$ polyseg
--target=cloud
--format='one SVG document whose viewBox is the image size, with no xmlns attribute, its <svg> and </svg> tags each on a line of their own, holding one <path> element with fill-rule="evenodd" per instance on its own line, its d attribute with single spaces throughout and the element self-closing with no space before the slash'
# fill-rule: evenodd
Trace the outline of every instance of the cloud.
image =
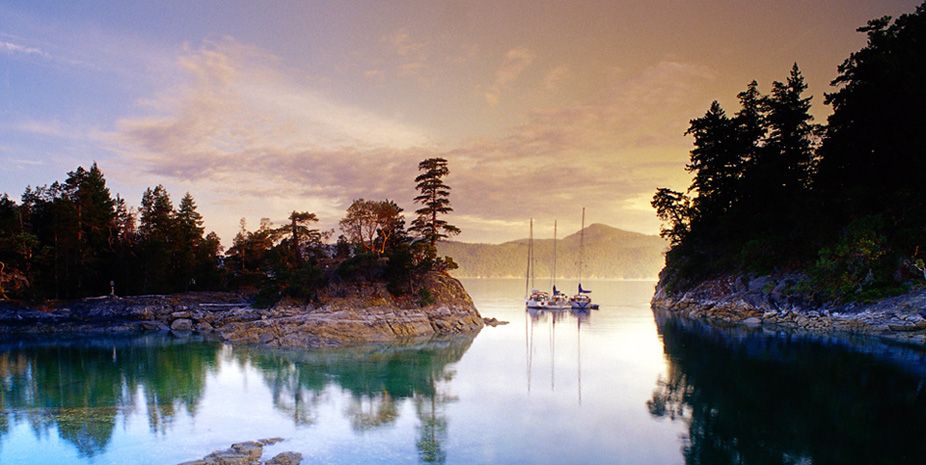
<svg viewBox="0 0 926 465">
<path fill-rule="evenodd" d="M 334 228 L 349 203 L 355 198 L 393 199 L 411 211 L 418 161 L 435 155 L 449 159 L 454 213 L 449 220 L 464 229 L 465 240 L 496 240 L 524 234 L 518 229 L 523 218 L 568 218 L 583 206 L 595 206 L 589 217 L 619 225 L 624 219 L 655 232 L 658 224 L 643 202 L 669 174 L 681 172 L 690 144 L 683 135 L 690 107 L 694 116 L 702 101 L 701 89 L 714 77 L 711 70 L 679 62 L 661 62 L 635 75 L 616 74 L 594 101 L 534 111 L 524 115 L 524 123 L 501 131 L 503 135 L 461 142 L 453 146 L 438 146 L 423 130 L 354 106 L 339 103 L 301 81 L 294 80 L 276 56 L 226 37 L 186 51 L 176 64 L 185 72 L 185 82 L 139 103 L 141 114 L 118 121 L 109 139 L 128 161 L 124 171 L 170 181 L 192 191 L 207 219 L 224 225 L 216 229 L 226 241 L 236 232 L 239 217 L 284 219 L 290 210 L 314 210 L 322 219 L 321 228 Z M 497 74 L 495 83 L 499 90 L 513 84 L 534 59 L 532 52 L 514 48 Z M 566 69 L 549 72 L 547 76 L 568 76 Z"/>
<path fill-rule="evenodd" d="M 74 59 L 51 53 L 43 49 L 2 40 L 0 40 L 0 54 L 4 54 L 16 57 L 22 57 L 37 58 L 45 62 L 50 63 L 93 68 L 90 64 L 84 61 Z"/>
<path fill-rule="evenodd" d="M 498 105 L 502 91 L 515 81 L 516 81 L 522 72 L 532 64 L 536 57 L 532 51 L 526 48 L 515 48 L 509 50 L 506 54 L 505 59 L 497 71 L 494 82 L 482 93 L 486 102 L 490 107 L 494 107 Z"/>
<path fill-rule="evenodd" d="M 430 43 L 413 38 L 407 29 L 402 28 L 389 34 L 384 35 L 379 39 L 384 48 L 383 54 L 373 60 L 374 68 L 364 71 L 364 76 L 369 78 L 382 79 L 391 74 L 403 77 L 411 77 L 424 84 L 429 84 L 428 72 L 431 68 L 429 56 Z"/>
<path fill-rule="evenodd" d="M 631 215 L 639 225 L 640 219 L 640 199 L 650 197 L 657 186 L 669 179 L 675 182 L 687 156 L 690 143 L 683 135 L 689 115 L 678 111 L 697 111 L 705 85 L 715 76 L 709 69 L 685 63 L 664 61 L 632 76 L 616 76 L 593 103 L 581 103 L 530 113 L 522 125 L 512 128 L 506 136 L 478 141 L 449 151 L 446 156 L 450 162 L 455 189 L 454 207 L 466 221 L 474 225 L 529 217 L 553 219 L 558 215 L 569 215 L 585 205 L 594 205 L 599 218 L 608 218 L 611 224 L 619 224 Z"/>
<path fill-rule="evenodd" d="M 39 56 L 45 58 L 51 58 L 51 55 L 38 48 L 24 46 L 4 41 L 0 41 L 0 51 L 9 54 L 22 54 Z"/>
<path fill-rule="evenodd" d="M 417 163 L 428 154 L 429 137 L 423 131 L 362 109 L 332 101 L 314 89 L 291 79 L 276 57 L 258 48 L 244 45 L 229 37 L 186 52 L 177 62 L 188 78 L 183 84 L 140 102 L 140 108 L 149 114 L 120 119 L 109 139 L 133 166 L 128 170 L 195 185 L 216 198 L 237 199 L 239 204 L 247 202 L 262 203 L 269 197 L 303 210 L 339 207 L 341 211 L 334 213 L 334 223 L 352 199 L 357 197 L 378 198 L 404 193 L 410 197 Z"/>
<path fill-rule="evenodd" d="M 564 82 L 573 77 L 574 74 L 570 67 L 563 65 L 550 70 L 544 77 L 544 88 L 549 92 L 555 92 L 561 87 Z"/>
</svg>

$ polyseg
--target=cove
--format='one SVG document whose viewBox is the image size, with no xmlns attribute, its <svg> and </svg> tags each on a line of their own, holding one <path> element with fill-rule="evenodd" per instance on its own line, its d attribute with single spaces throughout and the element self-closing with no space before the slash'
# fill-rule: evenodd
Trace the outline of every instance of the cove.
<svg viewBox="0 0 926 465">
<path fill-rule="evenodd" d="M 924 454 L 917 435 L 926 425 L 926 359 L 920 349 L 873 340 L 817 339 L 785 333 L 711 326 L 653 311 L 649 305 L 655 282 L 589 281 L 601 310 L 582 313 L 527 313 L 523 307 L 524 280 L 476 279 L 463 281 L 481 314 L 511 323 L 460 336 L 416 339 L 332 349 L 273 349 L 170 336 L 6 339 L 0 342 L 0 463 L 106 464 L 111 463 L 174 464 L 198 458 L 236 442 L 275 437 L 284 439 L 265 448 L 264 458 L 289 450 L 303 454 L 304 463 L 361 464 L 424 463 L 471 464 L 509 463 L 522 464 L 601 463 L 637 464 L 814 463 L 912 463 Z"/>
</svg>

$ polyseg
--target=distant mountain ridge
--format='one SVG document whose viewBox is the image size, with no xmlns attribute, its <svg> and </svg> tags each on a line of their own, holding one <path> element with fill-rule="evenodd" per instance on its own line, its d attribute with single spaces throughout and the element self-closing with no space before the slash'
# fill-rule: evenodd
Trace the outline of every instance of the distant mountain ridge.
<svg viewBox="0 0 926 465">
<path fill-rule="evenodd" d="M 598 223 L 586 227 L 584 241 L 585 246 L 582 278 L 621 279 L 656 279 L 665 262 L 664 253 L 668 247 L 668 242 L 657 236 L 626 231 L 602 224 Z M 525 238 L 500 244 L 487 244 L 456 242 L 452 241 L 438 243 L 438 255 L 449 255 L 460 266 L 450 273 L 457 277 L 526 277 L 529 239 Z M 556 251 L 556 278 L 579 278 L 580 231 L 557 240 Z M 540 239 L 534 238 L 535 278 L 552 276 L 554 239 Z"/>
</svg>

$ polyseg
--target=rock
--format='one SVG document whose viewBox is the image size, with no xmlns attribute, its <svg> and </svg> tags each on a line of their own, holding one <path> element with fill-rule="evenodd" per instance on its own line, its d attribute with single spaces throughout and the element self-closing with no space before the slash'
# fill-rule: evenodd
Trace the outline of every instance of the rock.
<svg viewBox="0 0 926 465">
<path fill-rule="evenodd" d="M 264 463 L 267 465 L 300 465 L 303 459 L 302 454 L 294 452 L 284 452 L 275 456 L 271 459 Z"/>
<path fill-rule="evenodd" d="M 263 463 L 267 465 L 300 465 L 303 457 L 300 453 L 292 452 L 284 452 L 265 462 L 261 462 L 261 457 L 263 450 L 263 446 L 273 444 L 283 440 L 279 438 L 274 438 L 255 441 L 250 441 L 232 444 L 230 448 L 213 452 L 199 460 L 184 462 L 178 465 L 259 465 Z"/>
<path fill-rule="evenodd" d="M 201 333 L 209 333 L 213 331 L 213 326 L 206 322 L 199 322 L 201 323 L 196 323 L 193 328 L 196 332 L 197 331 Z"/>
<path fill-rule="evenodd" d="M 150 331 L 167 331 L 171 329 L 168 326 L 162 322 L 156 320 L 152 321 L 141 321 L 140 326 L 143 330 Z"/>
<path fill-rule="evenodd" d="M 238 443 L 232 445 L 231 448 L 237 452 L 244 455 L 248 456 L 250 461 L 256 461 L 261 457 L 263 445 L 261 443 L 253 441 Z"/>
<path fill-rule="evenodd" d="M 765 293 L 767 290 L 764 288 L 771 283 L 774 284 L 772 280 L 767 276 L 763 276 L 754 279 L 749 282 L 747 286 L 747 291 L 750 293 Z"/>
<path fill-rule="evenodd" d="M 651 303 L 654 310 L 666 311 L 691 318 L 751 326 L 759 324 L 814 333 L 875 336 L 912 344 L 926 344 L 926 318 L 921 309 L 926 308 L 926 289 L 918 288 L 901 295 L 870 303 L 850 303 L 822 302 L 809 293 L 795 294 L 803 277 L 796 273 L 747 279 L 740 277 L 715 277 L 677 295 L 666 291 L 664 282 L 659 283 Z M 739 284 L 744 282 L 748 292 L 743 293 Z"/>
<path fill-rule="evenodd" d="M 169 328 L 173 331 L 192 331 L 192 321 L 188 319 L 182 318 L 174 320 L 171 324 Z"/>
<path fill-rule="evenodd" d="M 254 461 L 250 460 L 250 455 L 241 453 L 233 449 L 227 449 L 225 450 L 215 451 L 204 458 L 205 463 L 211 465 L 250 465 L 254 464 Z"/>
<path fill-rule="evenodd" d="M 483 318 L 484 324 L 489 326 L 496 327 L 500 325 L 506 325 L 510 323 L 511 322 L 495 319 L 497 318 L 492 317 L 490 318 Z"/>
<path fill-rule="evenodd" d="M 193 314 L 189 311 L 177 311 L 179 312 L 174 312 L 170 314 L 170 318 L 171 320 L 182 319 L 190 319 L 192 315 Z"/>
</svg>

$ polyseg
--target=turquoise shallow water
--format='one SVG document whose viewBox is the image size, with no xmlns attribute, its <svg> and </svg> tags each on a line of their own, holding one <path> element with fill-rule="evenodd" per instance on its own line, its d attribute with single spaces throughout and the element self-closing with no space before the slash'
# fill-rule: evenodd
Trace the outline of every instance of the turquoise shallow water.
<svg viewBox="0 0 926 465">
<path fill-rule="evenodd" d="M 601 310 L 586 313 L 526 313 L 522 305 L 523 280 L 464 280 L 482 314 L 511 322 L 475 335 L 344 349 L 276 351 L 169 337 L 7 340 L 0 342 L 0 463 L 173 464 L 194 459 L 241 441 L 281 436 L 285 440 L 265 449 L 265 459 L 286 449 L 302 453 L 306 463 L 354 464 L 433 463 L 464 464 L 518 463 L 529 464 L 600 463 L 640 464 L 757 463 L 915 463 L 923 454 L 918 435 L 926 426 L 925 364 L 922 351 L 861 341 L 853 344 L 770 333 L 721 330 L 655 316 L 649 306 L 653 282 L 588 281 Z M 571 290 L 576 283 L 563 282 L 558 287 Z"/>
</svg>

